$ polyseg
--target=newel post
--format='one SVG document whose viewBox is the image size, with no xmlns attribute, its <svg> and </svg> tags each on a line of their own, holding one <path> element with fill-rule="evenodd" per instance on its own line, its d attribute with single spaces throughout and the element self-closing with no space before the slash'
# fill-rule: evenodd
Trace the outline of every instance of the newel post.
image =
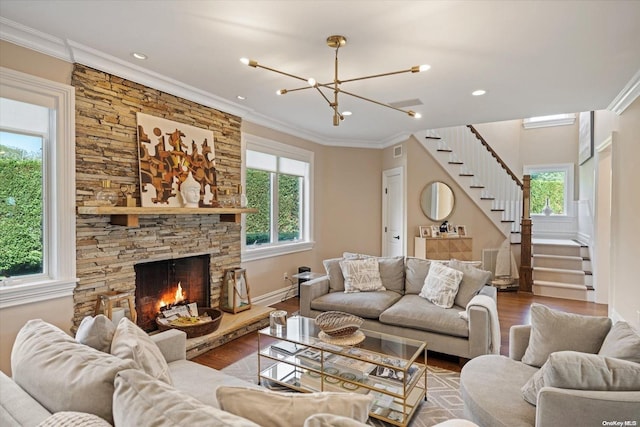
<svg viewBox="0 0 640 427">
<path fill-rule="evenodd" d="M 532 292 L 533 279 L 532 276 L 532 223 L 530 215 L 530 175 L 523 175 L 523 215 L 521 225 L 521 263 L 520 270 L 519 291 L 528 292 Z"/>
</svg>

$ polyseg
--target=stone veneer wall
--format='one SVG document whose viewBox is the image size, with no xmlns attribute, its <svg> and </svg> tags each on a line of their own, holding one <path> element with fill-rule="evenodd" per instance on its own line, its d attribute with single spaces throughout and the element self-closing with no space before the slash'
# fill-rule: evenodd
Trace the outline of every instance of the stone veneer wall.
<svg viewBox="0 0 640 427">
<path fill-rule="evenodd" d="M 240 183 L 241 163 L 241 118 L 81 65 L 75 64 L 71 82 L 76 91 L 76 202 L 78 206 L 93 198 L 103 179 L 111 179 L 116 188 L 125 183 L 137 185 L 135 197 L 139 200 L 139 180 L 136 111 L 213 131 L 218 188 L 232 190 Z M 130 291 L 135 290 L 135 276 L 134 265 L 138 263 L 195 255 L 210 254 L 211 307 L 219 304 L 221 281 L 224 269 L 240 266 L 240 224 L 220 222 L 219 215 L 140 215 L 138 228 L 110 225 L 110 216 L 77 215 L 76 244 L 77 277 L 79 281 L 74 292 L 74 330 L 86 315 L 93 314 L 98 294 L 109 290 Z"/>
</svg>

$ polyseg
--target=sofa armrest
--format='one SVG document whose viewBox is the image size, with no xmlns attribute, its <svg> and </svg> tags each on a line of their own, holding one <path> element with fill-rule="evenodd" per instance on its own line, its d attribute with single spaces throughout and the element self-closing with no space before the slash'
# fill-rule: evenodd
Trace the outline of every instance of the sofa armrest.
<svg viewBox="0 0 640 427">
<path fill-rule="evenodd" d="M 509 337 L 509 357 L 514 360 L 520 361 L 524 355 L 529 343 L 529 339 L 531 331 L 531 325 L 515 325 L 510 328 Z"/>
<path fill-rule="evenodd" d="M 493 286 L 486 285 L 482 287 L 478 293 L 480 295 L 486 295 L 492 298 L 497 302 L 497 290 L 498 289 Z"/>
<path fill-rule="evenodd" d="M 490 316 L 488 311 L 484 307 L 476 306 L 471 306 L 468 311 L 469 339 L 469 357 L 473 358 L 480 355 L 490 354 L 491 335 L 490 322 Z"/>
<path fill-rule="evenodd" d="M 300 284 L 300 315 L 307 317 L 311 317 L 311 302 L 320 296 L 329 293 L 329 280 L 328 276 L 323 276 Z"/>
<path fill-rule="evenodd" d="M 171 329 L 149 336 L 157 345 L 168 363 L 173 361 L 186 359 L 186 333 L 176 329 Z"/>
<path fill-rule="evenodd" d="M 634 421 L 636 426 L 640 421 L 640 391 L 596 391 L 563 389 L 552 387 L 543 387 L 538 394 L 536 413 L 536 427 L 560 426 L 564 425 L 601 426 L 604 421 L 618 421 L 622 423 L 626 421 Z"/>
</svg>

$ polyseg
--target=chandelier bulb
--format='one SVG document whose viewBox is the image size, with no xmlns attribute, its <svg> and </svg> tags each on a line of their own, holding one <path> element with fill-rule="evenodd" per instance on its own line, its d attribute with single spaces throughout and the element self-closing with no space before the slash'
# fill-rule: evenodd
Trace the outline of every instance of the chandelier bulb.
<svg viewBox="0 0 640 427">
<path fill-rule="evenodd" d="M 419 119 L 423 116 L 421 114 L 416 112 L 412 110 L 409 110 L 407 113 L 408 115 L 417 119 Z"/>
<path fill-rule="evenodd" d="M 411 67 L 411 72 L 414 73 L 426 71 L 430 69 L 431 67 L 430 65 L 426 64 L 421 64 L 423 65 L 415 66 Z"/>
<path fill-rule="evenodd" d="M 283 95 L 287 93 L 288 91 L 285 89 L 281 89 L 275 92 L 277 93 L 275 94 L 279 95 Z"/>
<path fill-rule="evenodd" d="M 307 80 L 308 84 L 312 87 L 315 87 L 317 83 L 315 79 L 314 78 L 310 78 Z"/>
</svg>

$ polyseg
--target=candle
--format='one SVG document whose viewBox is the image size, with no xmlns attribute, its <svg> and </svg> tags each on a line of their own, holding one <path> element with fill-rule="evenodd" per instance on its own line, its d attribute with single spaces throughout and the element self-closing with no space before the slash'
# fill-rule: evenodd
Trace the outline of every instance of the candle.
<svg viewBox="0 0 640 427">
<path fill-rule="evenodd" d="M 112 310 L 112 322 L 117 326 L 120 321 L 125 315 L 125 309 L 121 307 L 114 307 Z"/>
</svg>

